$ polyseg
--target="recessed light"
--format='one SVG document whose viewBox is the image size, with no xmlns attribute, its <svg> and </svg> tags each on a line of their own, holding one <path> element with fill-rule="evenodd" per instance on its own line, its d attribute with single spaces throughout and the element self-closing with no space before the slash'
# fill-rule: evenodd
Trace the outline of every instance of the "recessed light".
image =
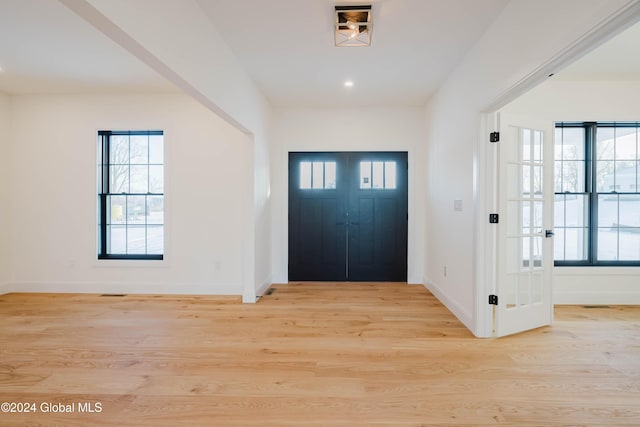
<svg viewBox="0 0 640 427">
<path fill-rule="evenodd" d="M 347 81 L 345 81 L 344 86 L 348 88 L 354 87 L 352 86 L 354 85 L 353 81 L 349 80 Z"/>
</svg>

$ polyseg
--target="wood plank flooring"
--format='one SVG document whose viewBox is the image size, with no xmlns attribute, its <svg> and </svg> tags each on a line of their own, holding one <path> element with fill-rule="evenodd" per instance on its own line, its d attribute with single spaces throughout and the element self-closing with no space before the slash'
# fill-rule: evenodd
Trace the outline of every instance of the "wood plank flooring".
<svg viewBox="0 0 640 427">
<path fill-rule="evenodd" d="M 254 305 L 243 305 L 237 297 L 159 296 L 114 296 L 51 294 L 12 294 L 0 296 L 0 402 L 33 402 L 36 413 L 0 413 L 0 426 L 46 425 L 193 426 L 640 426 L 640 307 L 620 306 L 605 308 L 557 307 L 555 325 L 503 339 L 475 339 L 424 287 L 389 283 L 299 283 L 274 286 L 275 292 Z M 73 404 L 73 413 L 42 412 L 49 407 Z M 79 406 L 96 409 L 99 402 L 102 412 L 80 412 Z"/>
</svg>

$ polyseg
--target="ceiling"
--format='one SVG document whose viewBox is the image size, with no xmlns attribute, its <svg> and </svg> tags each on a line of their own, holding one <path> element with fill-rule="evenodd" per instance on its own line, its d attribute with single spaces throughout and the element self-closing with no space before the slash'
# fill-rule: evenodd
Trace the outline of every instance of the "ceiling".
<svg viewBox="0 0 640 427">
<path fill-rule="evenodd" d="M 553 79 L 567 81 L 640 81 L 640 24 L 636 24 L 568 66 L 555 75 Z"/>
<path fill-rule="evenodd" d="M 178 90 L 162 77 L 58 2 L 51 0 L 0 0 L 0 91 L 11 94 L 100 92 L 111 91 L 173 91 Z"/>
<path fill-rule="evenodd" d="M 267 97 L 275 106 L 311 106 L 396 105 L 422 106 L 493 21 L 509 0 L 376 0 L 361 2 L 321 0 L 197 0 L 214 26 Z M 336 5 L 372 4 L 372 42 L 370 47 L 334 47 L 334 6 Z M 344 87 L 345 80 L 352 80 L 355 85 L 348 90 Z"/>
<path fill-rule="evenodd" d="M 350 3 L 339 0 L 195 0 L 273 105 L 278 106 L 341 107 L 368 105 L 401 106 L 422 106 L 480 37 L 508 2 L 504 0 L 371 0 L 373 17 L 372 46 L 340 49 L 333 44 L 333 7 Z M 173 85 L 60 3 L 53 0 L 0 0 L 0 91 L 12 94 L 43 93 L 75 93 L 120 91 L 155 92 L 177 91 Z M 555 78 L 561 80 L 638 80 L 640 76 L 640 24 L 603 45 L 557 74 Z M 355 82 L 352 88 L 343 87 L 346 79 Z"/>
</svg>

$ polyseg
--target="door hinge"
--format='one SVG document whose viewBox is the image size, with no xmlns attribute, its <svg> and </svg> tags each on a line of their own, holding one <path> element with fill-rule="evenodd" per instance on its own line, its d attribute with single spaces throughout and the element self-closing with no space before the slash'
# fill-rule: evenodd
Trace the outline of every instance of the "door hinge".
<svg viewBox="0 0 640 427">
<path fill-rule="evenodd" d="M 491 305 L 498 305 L 498 296 L 496 295 L 491 294 L 488 298 L 488 303 Z"/>
<path fill-rule="evenodd" d="M 491 213 L 489 216 L 489 223 L 495 224 L 499 223 L 499 214 L 495 213 Z"/>
<path fill-rule="evenodd" d="M 500 138 L 500 132 L 491 132 L 490 135 L 490 142 L 492 143 L 499 142 Z"/>
</svg>

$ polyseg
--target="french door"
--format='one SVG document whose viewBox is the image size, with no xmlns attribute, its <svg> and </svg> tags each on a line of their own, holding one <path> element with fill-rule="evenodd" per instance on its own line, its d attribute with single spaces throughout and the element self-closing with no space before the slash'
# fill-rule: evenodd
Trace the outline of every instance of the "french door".
<svg viewBox="0 0 640 427">
<path fill-rule="evenodd" d="M 362 152 L 304 153 L 289 153 L 289 280 L 322 281 L 407 281 L 407 222 L 408 204 L 407 181 L 407 152 L 384 152 L 366 153 Z"/>
<path fill-rule="evenodd" d="M 500 214 L 498 226 L 498 272 L 497 289 L 498 303 L 495 330 L 497 336 L 503 336 L 550 324 L 552 320 L 553 307 L 551 299 L 553 258 L 552 232 L 553 186 L 553 157 L 552 124 L 530 118 L 512 116 L 500 113 L 499 169 L 499 204 Z"/>
</svg>

